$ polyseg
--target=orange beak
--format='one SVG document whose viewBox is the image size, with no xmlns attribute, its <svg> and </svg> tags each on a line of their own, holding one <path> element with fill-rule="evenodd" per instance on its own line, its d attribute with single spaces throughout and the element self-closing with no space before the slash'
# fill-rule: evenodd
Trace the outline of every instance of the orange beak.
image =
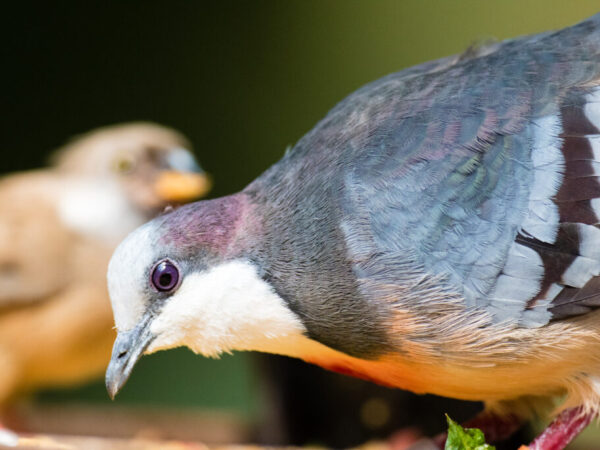
<svg viewBox="0 0 600 450">
<path fill-rule="evenodd" d="M 196 199 L 205 195 L 209 192 L 212 186 L 212 182 L 209 175 L 204 173 L 184 172 L 168 170 L 160 173 L 155 183 L 155 192 L 160 198 L 167 202 L 187 202 Z"/>
</svg>

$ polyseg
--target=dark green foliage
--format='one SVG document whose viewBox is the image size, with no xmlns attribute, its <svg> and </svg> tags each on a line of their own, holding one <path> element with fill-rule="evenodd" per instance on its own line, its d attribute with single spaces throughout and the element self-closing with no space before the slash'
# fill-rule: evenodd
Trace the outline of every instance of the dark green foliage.
<svg viewBox="0 0 600 450">
<path fill-rule="evenodd" d="M 476 428 L 464 428 L 454 421 L 446 414 L 448 425 L 448 435 L 444 450 L 495 450 L 495 447 L 485 443 L 485 438 L 483 432 Z"/>
</svg>

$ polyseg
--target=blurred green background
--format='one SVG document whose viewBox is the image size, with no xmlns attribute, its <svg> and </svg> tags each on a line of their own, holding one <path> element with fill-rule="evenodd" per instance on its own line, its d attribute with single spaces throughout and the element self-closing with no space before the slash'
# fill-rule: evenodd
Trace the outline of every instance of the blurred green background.
<svg viewBox="0 0 600 450">
<path fill-rule="evenodd" d="M 376 1 L 148 1 L 118 2 L 15 2 L 3 7 L 2 43 L 4 54 L 1 73 L 3 106 L 1 171 L 5 173 L 44 165 L 49 152 L 70 137 L 102 125 L 134 120 L 151 120 L 179 129 L 191 139 L 202 166 L 215 177 L 214 197 L 239 190 L 276 160 L 342 98 L 365 83 L 411 65 L 462 51 L 474 41 L 488 37 L 505 38 L 568 26 L 600 10 L 599 0 L 552 0 L 452 1 L 430 0 Z M 252 415 L 258 407 L 257 383 L 248 355 L 227 356 L 217 361 L 203 359 L 184 349 L 144 357 L 116 402 L 217 407 Z M 47 400 L 110 402 L 100 382 L 71 391 L 52 391 L 41 396 Z"/>
</svg>

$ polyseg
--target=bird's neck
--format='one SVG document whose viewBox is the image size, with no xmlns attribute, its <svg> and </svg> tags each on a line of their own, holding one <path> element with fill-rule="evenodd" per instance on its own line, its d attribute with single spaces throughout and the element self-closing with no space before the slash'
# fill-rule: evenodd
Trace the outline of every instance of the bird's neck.
<svg viewBox="0 0 600 450">
<path fill-rule="evenodd" d="M 230 225 L 227 235 L 227 244 L 224 250 L 224 256 L 228 259 L 239 258 L 250 259 L 261 243 L 260 236 L 263 228 L 262 219 L 257 207 L 250 196 L 244 192 L 240 192 L 230 196 L 222 198 L 223 205 L 222 222 Z"/>
</svg>

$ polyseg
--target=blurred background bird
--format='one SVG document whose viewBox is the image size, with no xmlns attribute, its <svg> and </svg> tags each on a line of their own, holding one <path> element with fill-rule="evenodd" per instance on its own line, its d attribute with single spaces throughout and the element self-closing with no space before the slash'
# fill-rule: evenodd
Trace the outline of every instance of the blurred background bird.
<svg viewBox="0 0 600 450">
<path fill-rule="evenodd" d="M 4 405 L 18 394 L 44 387 L 71 385 L 101 374 L 109 358 L 113 338 L 112 315 L 106 290 L 105 273 L 108 259 L 116 244 L 130 231 L 169 205 L 174 205 L 203 196 L 212 185 L 190 152 L 190 143 L 177 131 L 151 123 L 131 123 L 98 129 L 72 140 L 54 155 L 52 167 L 5 176 L 0 182 L 0 368 L 0 404 Z"/>
</svg>

